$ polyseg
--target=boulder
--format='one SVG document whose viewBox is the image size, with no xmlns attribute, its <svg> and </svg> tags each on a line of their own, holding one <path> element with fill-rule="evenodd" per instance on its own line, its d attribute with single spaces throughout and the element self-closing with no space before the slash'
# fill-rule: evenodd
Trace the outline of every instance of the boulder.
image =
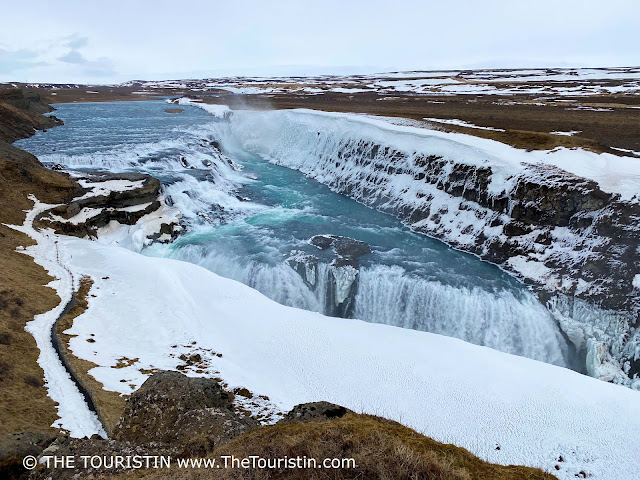
<svg viewBox="0 0 640 480">
<path fill-rule="evenodd" d="M 208 450 L 221 442 L 232 438 L 258 425 L 257 421 L 249 417 L 241 416 L 234 411 L 233 394 L 224 390 L 217 381 L 207 378 L 190 378 L 178 372 L 163 371 L 153 375 L 135 392 L 127 400 L 122 418 L 115 428 L 112 439 L 140 444 L 151 442 L 157 442 L 165 444 L 184 445 L 188 448 L 194 448 L 195 443 L 199 444 L 198 449 Z"/>
<path fill-rule="evenodd" d="M 278 423 L 305 422 L 321 421 L 334 419 L 342 417 L 349 413 L 354 413 L 351 410 L 339 405 L 324 401 L 306 403 L 297 405 L 281 419 Z"/>
<path fill-rule="evenodd" d="M 23 466 L 23 458 L 29 455 L 37 457 L 41 454 L 44 449 L 56 439 L 54 433 L 27 432 L 16 433 L 0 435 L 0 478 L 19 478 L 27 473 L 26 469 Z"/>
</svg>

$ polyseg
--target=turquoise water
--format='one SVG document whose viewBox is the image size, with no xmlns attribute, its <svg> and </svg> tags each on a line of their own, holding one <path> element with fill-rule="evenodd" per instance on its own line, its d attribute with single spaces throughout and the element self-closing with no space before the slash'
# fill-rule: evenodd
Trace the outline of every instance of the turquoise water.
<svg viewBox="0 0 640 480">
<path fill-rule="evenodd" d="M 165 192 L 182 212 L 186 233 L 169 245 L 153 245 L 141 253 L 180 259 L 201 265 L 216 273 L 248 284 L 280 303 L 321 312 L 326 310 L 327 299 L 323 284 L 311 289 L 285 261 L 295 249 L 321 258 L 320 274 L 327 279 L 334 254 L 309 245 L 308 238 L 320 234 L 342 235 L 369 243 L 373 253 L 362 256 L 353 316 L 365 320 L 449 335 L 504 351 L 566 366 L 568 348 L 549 312 L 527 288 L 495 266 L 450 248 L 439 241 L 413 232 L 394 217 L 366 207 L 295 171 L 266 161 L 238 147 L 240 142 L 230 141 L 224 121 L 213 118 L 201 109 L 186 106 L 181 114 L 165 114 L 165 101 L 57 105 L 55 115 L 66 121 L 64 125 L 16 143 L 36 155 L 44 162 L 75 170 L 143 171 L 161 178 Z M 221 140 L 223 155 L 209 142 Z"/>
</svg>

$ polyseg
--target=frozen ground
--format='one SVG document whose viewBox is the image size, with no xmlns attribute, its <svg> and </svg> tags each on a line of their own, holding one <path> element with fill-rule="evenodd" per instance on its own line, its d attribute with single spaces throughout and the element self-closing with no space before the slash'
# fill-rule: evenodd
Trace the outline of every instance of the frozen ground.
<svg viewBox="0 0 640 480">
<path fill-rule="evenodd" d="M 108 389 L 128 394 L 146 379 L 141 369 L 176 369 L 181 353 L 197 351 L 207 366 L 203 375 L 219 376 L 232 388 L 241 386 L 271 399 L 255 410 L 285 411 L 301 401 L 328 400 L 351 408 L 395 419 L 441 441 L 456 443 L 495 463 L 529 465 L 548 469 L 563 479 L 572 479 L 582 471 L 594 479 L 610 480 L 635 478 L 640 468 L 636 453 L 640 450 L 640 405 L 638 393 L 564 369 L 437 335 L 358 321 L 333 318 L 280 305 L 244 285 L 218 276 L 198 266 L 173 260 L 147 257 L 125 249 L 76 238 L 57 237 L 61 260 L 75 276 L 89 275 L 94 279 L 88 311 L 73 322 L 71 347 L 75 355 L 100 365 L 89 372 Z M 44 244 L 33 249 L 37 259 L 44 262 L 48 254 Z M 82 416 L 62 418 L 61 423 L 69 429 L 69 422 L 81 422 Z M 138 359 L 125 368 L 113 368 L 124 359 Z M 82 432 L 98 428 L 89 416 Z M 59 281 L 59 288 L 68 292 L 68 276 Z M 70 407 L 66 397 L 61 397 L 61 412 Z M 47 380 L 54 384 L 59 371 Z"/>
<path fill-rule="evenodd" d="M 631 68 L 549 69 L 502 70 L 390 72 L 367 75 L 298 77 L 238 77 L 195 80 L 135 81 L 122 83 L 119 87 L 135 87 L 141 89 L 141 94 L 156 90 L 179 89 L 201 92 L 222 89 L 237 94 L 263 94 L 294 93 L 310 95 L 328 92 L 349 94 L 368 92 L 383 94 L 403 93 L 441 95 L 503 95 L 532 94 L 544 96 L 553 95 L 572 95 L 583 96 L 640 92 L 640 68 Z"/>
</svg>

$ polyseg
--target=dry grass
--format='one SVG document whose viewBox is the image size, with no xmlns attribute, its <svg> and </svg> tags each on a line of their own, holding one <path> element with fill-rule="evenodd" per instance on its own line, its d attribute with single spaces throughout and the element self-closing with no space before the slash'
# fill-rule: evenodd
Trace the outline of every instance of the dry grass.
<svg viewBox="0 0 640 480">
<path fill-rule="evenodd" d="M 37 363 L 39 351 L 32 336 L 24 330 L 26 323 L 33 320 L 34 316 L 53 309 L 60 301 L 54 290 L 46 286 L 52 279 L 42 267 L 34 263 L 32 258 L 15 250 L 33 243 L 29 237 L 5 226 L 0 225 L 0 433 L 30 430 L 35 431 L 48 431 L 57 417 L 54 403 L 48 396 L 43 384 L 43 372 Z M 26 196 L 32 192 L 42 201 L 53 203 L 61 202 L 73 195 L 78 186 L 66 176 L 46 169 L 32 156 L 0 140 L 0 224 L 21 224 L 25 217 L 25 211 L 34 205 Z M 6 132 L 20 130 L 20 125 L 14 126 L 3 119 L 3 128 L 7 126 Z"/>
<path fill-rule="evenodd" d="M 538 469 L 519 466 L 502 466 L 483 461 L 463 448 L 437 442 L 395 422 L 368 415 L 349 414 L 342 418 L 324 422 L 279 424 L 257 428 L 242 435 L 215 450 L 213 456 L 232 455 L 238 458 L 246 458 L 254 454 L 264 458 L 304 457 L 320 459 L 329 458 L 354 458 L 357 468 L 304 470 L 292 469 L 284 470 L 270 469 L 260 470 L 242 469 L 147 471 L 137 471 L 117 478 L 174 479 L 379 479 L 385 480 L 406 479 L 451 480 L 549 480 L 557 478 Z"/>
<path fill-rule="evenodd" d="M 0 334 L 4 340 L 0 344 L 0 392 L 0 433 L 8 433 L 18 431 L 47 431 L 57 417 L 54 403 L 47 395 L 47 390 L 42 386 L 43 372 L 37 363 L 39 352 L 33 337 L 24 330 L 25 324 L 33 319 L 34 315 L 45 312 L 55 307 L 60 300 L 53 289 L 43 286 L 52 280 L 43 268 L 35 264 L 32 258 L 15 251 L 18 246 L 25 246 L 31 243 L 30 239 L 25 235 L 0 224 Z"/>
<path fill-rule="evenodd" d="M 93 281 L 88 277 L 82 277 L 79 288 L 74 294 L 76 301 L 75 305 L 58 321 L 55 332 L 58 337 L 68 366 L 72 371 L 77 380 L 90 394 L 100 420 L 108 433 L 112 432 L 123 412 L 126 399 L 116 392 L 104 390 L 104 385 L 89 374 L 89 370 L 97 366 L 95 363 L 74 356 L 69 347 L 69 341 L 73 336 L 64 332 L 72 327 L 74 319 L 86 311 L 88 307 L 88 297 Z"/>
</svg>

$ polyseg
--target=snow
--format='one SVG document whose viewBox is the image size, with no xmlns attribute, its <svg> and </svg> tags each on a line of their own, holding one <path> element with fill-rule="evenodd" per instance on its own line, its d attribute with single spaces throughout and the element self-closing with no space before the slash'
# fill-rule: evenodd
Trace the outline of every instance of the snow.
<svg viewBox="0 0 640 480">
<path fill-rule="evenodd" d="M 566 136 L 572 136 L 581 133 L 581 131 L 552 131 L 551 134 Z"/>
<path fill-rule="evenodd" d="M 352 286 L 358 275 L 358 271 L 353 267 L 349 265 L 345 265 L 347 266 L 332 267 L 331 271 L 335 280 L 336 287 L 335 300 L 335 305 L 337 306 L 343 303 L 348 297 Z"/>
<path fill-rule="evenodd" d="M 113 220 L 107 225 L 97 230 L 97 241 L 104 244 L 111 245 L 117 245 L 137 252 L 141 251 L 144 247 L 152 243 L 152 238 L 157 237 L 161 241 L 167 241 L 171 239 L 171 234 L 166 234 L 160 235 L 162 224 L 173 224 L 177 225 L 181 217 L 180 211 L 175 208 L 169 207 L 165 204 L 164 197 L 160 196 L 159 200 L 162 206 L 154 211 L 143 216 L 133 225 L 125 225 Z M 139 206 L 122 208 L 121 210 L 125 210 L 134 208 Z M 144 204 L 145 208 L 150 204 Z"/>
<path fill-rule="evenodd" d="M 507 264 L 524 277 L 534 279 L 543 284 L 552 272 L 550 268 L 546 267 L 543 262 L 534 261 L 524 256 L 521 255 L 508 258 Z"/>
<path fill-rule="evenodd" d="M 74 286 L 74 279 L 79 279 L 59 259 L 59 238 L 50 231 L 36 231 L 32 225 L 34 219 L 42 212 L 55 206 L 38 202 L 34 197 L 30 197 L 34 202 L 34 208 L 28 212 L 23 226 L 11 226 L 28 235 L 38 243 L 20 251 L 32 256 L 38 264 L 42 266 L 55 278 L 48 286 L 55 289 L 61 301 L 55 308 L 45 313 L 37 315 L 26 325 L 25 330 L 32 334 L 40 351 L 38 363 L 44 372 L 44 378 L 49 397 L 55 402 L 59 418 L 52 426 L 67 430 L 72 437 L 82 437 L 98 434 L 106 438 L 106 434 L 96 415 L 88 407 L 83 396 L 60 361 L 51 341 L 51 330 L 55 322 L 71 298 Z"/>
<path fill-rule="evenodd" d="M 102 213 L 102 208 L 83 207 L 79 213 L 72 217 L 66 219 L 57 215 L 50 214 L 52 220 L 64 223 L 70 223 L 76 225 L 83 223 L 92 218 Z"/>
<path fill-rule="evenodd" d="M 633 150 L 616 147 L 611 147 L 612 149 L 627 153 L 631 153 L 633 155 L 640 156 L 640 151 L 635 151 Z"/>
<path fill-rule="evenodd" d="M 640 274 L 636 274 L 633 279 L 632 284 L 635 288 L 640 290 Z"/>
<path fill-rule="evenodd" d="M 572 371 L 430 333 L 331 317 L 279 305 L 243 284 L 222 278 L 198 266 L 167 259 L 147 257 L 125 249 L 76 238 L 58 237 L 61 259 L 76 276 L 89 275 L 94 279 L 88 310 L 76 319 L 70 332 L 72 353 L 99 365 L 89 372 L 108 389 L 129 394 L 147 378 L 140 370 L 148 368 L 174 369 L 179 363 L 178 355 L 197 349 L 210 365 L 204 375 L 221 376 L 231 388 L 244 386 L 256 394 L 269 396 L 274 410 L 286 411 L 298 403 L 321 400 L 339 403 L 355 410 L 382 415 L 401 422 L 440 441 L 457 444 L 490 461 L 505 464 L 523 464 L 547 469 L 562 479 L 572 479 L 582 470 L 595 480 L 625 480 L 638 477 L 640 442 L 640 393 L 605 383 Z M 113 368 L 122 357 L 139 360 L 126 368 Z M 96 343 L 85 342 L 93 334 Z"/>
<path fill-rule="evenodd" d="M 479 126 L 472 123 L 457 119 L 444 119 L 425 117 L 423 119 L 430 122 L 434 122 L 453 125 L 471 128 L 487 130 L 503 132 L 506 131 L 503 129 L 495 128 L 493 127 Z"/>
<path fill-rule="evenodd" d="M 400 72 L 384 72 L 368 75 L 337 76 L 333 75 L 288 77 L 239 77 L 133 82 L 126 82 L 120 86 L 132 86 L 146 90 L 173 88 L 201 92 L 222 89 L 235 94 L 276 94 L 281 93 L 314 94 L 328 91 L 346 93 L 375 92 L 382 94 L 401 92 L 412 94 L 451 95 L 479 94 L 498 95 L 533 94 L 548 96 L 560 94 L 564 95 L 585 96 L 598 94 L 633 93 L 640 91 L 640 69 L 632 67 L 624 68 L 574 69 L 478 70 L 473 71 L 465 70 Z"/>
<path fill-rule="evenodd" d="M 79 200 L 96 196 L 106 196 L 113 192 L 117 192 L 128 191 L 140 188 L 143 186 L 144 180 L 131 181 L 124 179 L 110 180 L 102 181 L 98 180 L 78 179 L 77 181 L 82 187 L 92 189 L 80 197 L 73 200 Z"/>
<path fill-rule="evenodd" d="M 179 105 L 195 106 L 204 110 L 213 116 L 219 118 L 223 119 L 228 117 L 231 113 L 230 109 L 227 105 L 223 105 L 207 104 L 184 97 L 178 99 L 176 103 Z"/>
</svg>

